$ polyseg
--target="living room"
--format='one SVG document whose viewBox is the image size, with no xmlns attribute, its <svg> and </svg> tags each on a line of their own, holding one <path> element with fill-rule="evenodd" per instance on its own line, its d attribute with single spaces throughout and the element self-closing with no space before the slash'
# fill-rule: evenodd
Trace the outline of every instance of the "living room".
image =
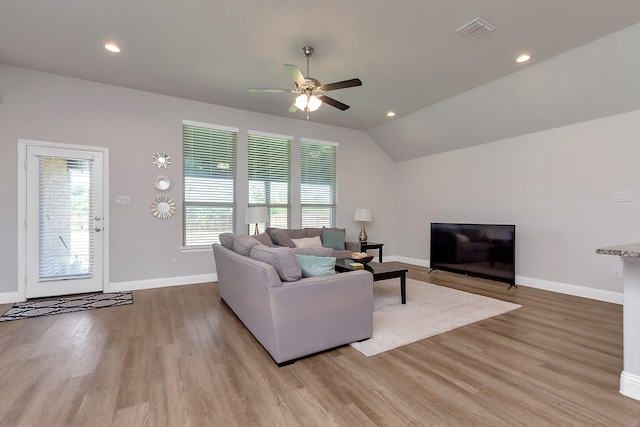
<svg viewBox="0 0 640 427">
<path fill-rule="evenodd" d="M 242 141 L 250 130 L 293 136 L 296 145 L 302 137 L 339 144 L 337 166 L 339 196 L 336 225 L 347 228 L 348 240 L 356 240 L 360 224 L 353 219 L 356 207 L 370 207 L 375 219 L 366 225 L 370 239 L 385 243 L 385 260 L 427 267 L 429 256 L 429 222 L 513 223 L 517 225 L 517 282 L 523 286 L 574 295 L 622 304 L 622 282 L 612 277 L 612 270 L 622 267 L 619 259 L 595 254 L 597 247 L 640 241 L 635 222 L 640 213 L 636 203 L 613 203 L 612 192 L 623 190 L 639 195 L 636 161 L 640 154 L 637 138 L 640 130 L 639 61 L 631 53 L 640 35 L 640 25 L 635 25 L 414 113 L 416 117 L 401 117 L 366 132 L 312 121 L 287 118 L 79 79 L 0 63 L 0 134 L 5 150 L 0 169 L 6 203 L 3 209 L 0 304 L 19 300 L 18 208 L 18 144 L 22 139 L 104 147 L 109 150 L 109 260 L 105 290 L 146 289 L 216 281 L 216 272 L 211 251 L 181 251 L 182 225 L 179 214 L 164 221 L 151 216 L 148 207 L 157 194 L 151 183 L 158 170 L 152 159 L 157 152 L 169 153 L 173 163 L 167 172 L 175 181 L 171 197 L 181 202 L 182 120 L 237 127 Z M 566 110 L 580 110 L 576 117 L 559 118 L 555 125 L 537 129 L 534 116 L 528 131 L 485 140 L 480 145 L 413 157 L 392 157 L 391 145 L 412 142 L 402 129 L 418 121 L 450 128 L 469 126 L 481 130 L 479 120 L 496 129 L 527 118 L 522 112 L 537 91 L 547 96 L 536 107 L 542 110 L 561 99 Z M 246 179 L 239 173 L 236 230 L 247 230 L 242 210 L 246 204 Z M 130 205 L 115 205 L 115 196 L 129 196 Z M 606 112 L 594 114 L 590 102 L 607 106 Z M 446 137 L 455 147 L 456 133 Z M 478 107 L 488 101 L 495 109 Z M 290 62 L 303 64 L 301 58 L 290 58 Z M 291 226 L 300 224 L 294 214 Z"/>
</svg>

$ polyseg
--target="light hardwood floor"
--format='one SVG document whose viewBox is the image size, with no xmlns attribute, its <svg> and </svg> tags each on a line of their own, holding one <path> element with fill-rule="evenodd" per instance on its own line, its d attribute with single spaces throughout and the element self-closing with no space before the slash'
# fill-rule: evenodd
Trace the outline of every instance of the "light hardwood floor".
<svg viewBox="0 0 640 427">
<path fill-rule="evenodd" d="M 215 283 L 134 292 L 134 305 L 0 323 L 0 426 L 294 426 L 381 426 L 419 425 L 451 426 L 640 426 L 640 403 L 618 393 L 622 363 L 622 306 L 523 287 L 507 290 L 507 285 L 440 272 L 429 275 L 424 268 L 409 266 L 409 277 L 521 304 L 520 309 L 369 358 L 348 346 L 303 359 L 280 369 L 220 299 Z"/>
</svg>

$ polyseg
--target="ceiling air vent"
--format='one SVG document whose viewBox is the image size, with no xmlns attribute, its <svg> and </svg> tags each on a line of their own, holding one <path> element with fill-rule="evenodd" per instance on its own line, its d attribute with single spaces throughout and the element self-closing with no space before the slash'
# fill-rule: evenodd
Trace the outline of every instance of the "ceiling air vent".
<svg viewBox="0 0 640 427">
<path fill-rule="evenodd" d="M 456 30 L 459 33 L 465 36 L 470 39 L 474 40 L 496 29 L 494 25 L 483 19 L 479 17 L 475 19 Z"/>
</svg>

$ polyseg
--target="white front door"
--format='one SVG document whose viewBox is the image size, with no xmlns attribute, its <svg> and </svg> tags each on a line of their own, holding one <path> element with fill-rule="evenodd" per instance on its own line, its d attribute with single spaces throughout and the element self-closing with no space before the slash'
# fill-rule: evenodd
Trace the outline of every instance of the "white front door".
<svg viewBox="0 0 640 427">
<path fill-rule="evenodd" d="M 43 146 L 26 144 L 26 203 L 25 236 L 26 242 L 25 297 L 31 298 L 102 291 L 104 272 L 104 211 L 103 207 L 105 158 L 103 151 L 65 146 L 47 145 Z"/>
</svg>

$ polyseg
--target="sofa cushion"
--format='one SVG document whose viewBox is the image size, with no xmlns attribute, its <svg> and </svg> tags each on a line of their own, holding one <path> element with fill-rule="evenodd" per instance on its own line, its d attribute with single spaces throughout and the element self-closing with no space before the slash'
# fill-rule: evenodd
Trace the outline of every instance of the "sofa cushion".
<svg viewBox="0 0 640 427">
<path fill-rule="evenodd" d="M 274 247 L 268 247 L 262 244 L 258 244 L 251 247 L 250 254 L 251 258 L 268 264 L 273 266 L 282 280 L 287 282 L 299 280 L 302 276 L 302 273 L 300 265 L 292 249 L 282 247 L 278 248 Z"/>
<path fill-rule="evenodd" d="M 326 229 L 322 231 L 322 246 L 338 250 L 345 250 L 345 240 L 346 232 L 344 231 Z"/>
<path fill-rule="evenodd" d="M 271 232 L 272 238 L 277 245 L 283 246 L 291 248 L 295 247 L 295 246 L 288 233 L 288 230 L 282 229 L 276 229 Z M 303 237 L 305 236 L 300 236 Z"/>
<path fill-rule="evenodd" d="M 267 233 L 263 233 L 261 234 L 253 235 L 252 237 L 254 238 L 264 245 L 269 247 L 273 247 L 273 243 L 271 239 Z"/>
<path fill-rule="evenodd" d="M 296 257 L 301 267 L 302 277 L 311 277 L 331 275 L 335 274 L 335 267 L 336 257 L 322 257 L 296 254 Z"/>
<path fill-rule="evenodd" d="M 294 254 L 306 255 L 310 255 L 314 256 L 323 257 L 335 256 L 335 251 L 330 248 L 319 247 L 321 248 L 291 248 Z"/>
<path fill-rule="evenodd" d="M 260 244 L 260 242 L 254 238 L 250 236 L 246 235 L 235 235 L 233 241 L 233 250 L 237 253 L 244 256 L 249 256 L 251 248 L 256 245 Z"/>
<path fill-rule="evenodd" d="M 291 239 L 293 242 L 296 248 L 319 248 L 323 247 L 323 243 L 319 236 L 309 237 L 297 239 Z"/>
</svg>

